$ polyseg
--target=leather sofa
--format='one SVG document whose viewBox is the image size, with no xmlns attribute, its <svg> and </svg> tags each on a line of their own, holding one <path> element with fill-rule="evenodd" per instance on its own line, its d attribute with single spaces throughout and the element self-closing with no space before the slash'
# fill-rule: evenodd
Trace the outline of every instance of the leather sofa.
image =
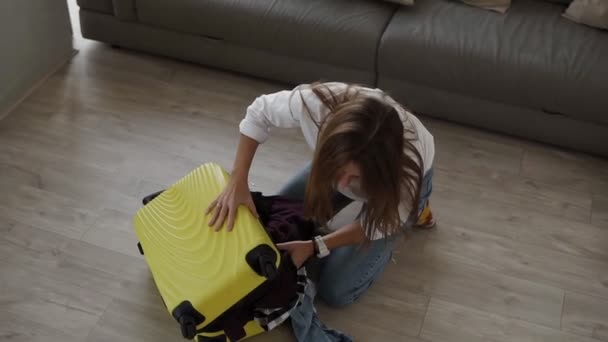
<svg viewBox="0 0 608 342">
<path fill-rule="evenodd" d="M 406 7 L 378 0 L 79 0 L 82 33 L 84 37 L 123 47 L 193 62 L 296 85 L 319 80 L 352 82 L 382 88 L 417 113 L 608 157 L 608 32 L 577 24 L 562 17 L 565 6 L 542 0 L 515 0 L 506 15 L 468 6 L 453 0 L 417 0 L 414 7 Z"/>
</svg>

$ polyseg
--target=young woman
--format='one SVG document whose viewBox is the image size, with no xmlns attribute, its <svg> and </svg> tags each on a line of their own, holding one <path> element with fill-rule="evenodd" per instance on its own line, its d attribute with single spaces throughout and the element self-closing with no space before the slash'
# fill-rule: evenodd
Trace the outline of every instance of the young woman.
<svg viewBox="0 0 608 342">
<path fill-rule="evenodd" d="M 298 268 L 314 254 L 323 261 L 317 288 L 319 296 L 331 306 L 345 306 L 355 301 L 381 273 L 387 263 L 404 227 L 416 226 L 428 228 L 435 225 L 428 202 L 432 187 L 432 166 L 435 148 L 433 137 L 417 118 L 381 90 L 340 83 L 317 83 L 309 85 L 301 85 L 290 91 L 283 91 L 258 97 L 248 108 L 246 115 L 240 124 L 241 136 L 229 184 L 208 209 L 207 214 L 212 213 L 209 224 L 219 230 L 227 222 L 227 229 L 231 230 L 234 224 L 236 209 L 243 204 L 257 215 L 248 187 L 248 173 L 258 145 L 266 141 L 271 127 L 291 128 L 300 127 L 307 143 L 314 151 L 313 160 L 289 182 L 280 193 L 285 196 L 304 199 L 306 215 L 322 226 L 353 200 L 364 202 L 361 214 L 350 223 L 324 236 L 317 236 L 311 241 L 297 241 L 279 245 L 280 249 L 288 251 Z"/>
</svg>

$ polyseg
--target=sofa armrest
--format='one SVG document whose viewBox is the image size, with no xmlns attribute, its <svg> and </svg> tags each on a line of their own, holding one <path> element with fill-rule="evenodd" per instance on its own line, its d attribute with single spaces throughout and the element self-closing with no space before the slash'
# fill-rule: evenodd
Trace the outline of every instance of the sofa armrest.
<svg viewBox="0 0 608 342">
<path fill-rule="evenodd" d="M 135 0 L 112 0 L 114 8 L 114 13 L 116 17 L 122 20 L 129 21 L 136 21 L 137 19 L 136 13 Z"/>
</svg>

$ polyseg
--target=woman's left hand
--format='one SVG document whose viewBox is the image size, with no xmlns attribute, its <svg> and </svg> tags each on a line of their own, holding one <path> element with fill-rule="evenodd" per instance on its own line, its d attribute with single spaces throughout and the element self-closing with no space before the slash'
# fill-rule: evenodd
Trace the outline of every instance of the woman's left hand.
<svg viewBox="0 0 608 342">
<path fill-rule="evenodd" d="M 295 266 L 299 269 L 314 253 L 314 249 L 313 240 L 307 241 L 294 241 L 283 243 L 277 244 L 278 249 L 286 251 L 289 253 Z"/>
</svg>

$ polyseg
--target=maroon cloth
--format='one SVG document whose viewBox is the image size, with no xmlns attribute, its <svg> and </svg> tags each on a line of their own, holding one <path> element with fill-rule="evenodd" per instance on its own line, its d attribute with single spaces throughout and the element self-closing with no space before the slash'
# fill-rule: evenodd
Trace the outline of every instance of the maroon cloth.
<svg viewBox="0 0 608 342">
<path fill-rule="evenodd" d="M 261 193 L 253 192 L 252 197 L 261 221 L 266 230 L 274 243 L 279 243 L 300 240 L 308 240 L 312 239 L 315 227 L 313 223 L 304 218 L 304 207 L 302 201 L 279 196 L 263 196 Z"/>
</svg>

